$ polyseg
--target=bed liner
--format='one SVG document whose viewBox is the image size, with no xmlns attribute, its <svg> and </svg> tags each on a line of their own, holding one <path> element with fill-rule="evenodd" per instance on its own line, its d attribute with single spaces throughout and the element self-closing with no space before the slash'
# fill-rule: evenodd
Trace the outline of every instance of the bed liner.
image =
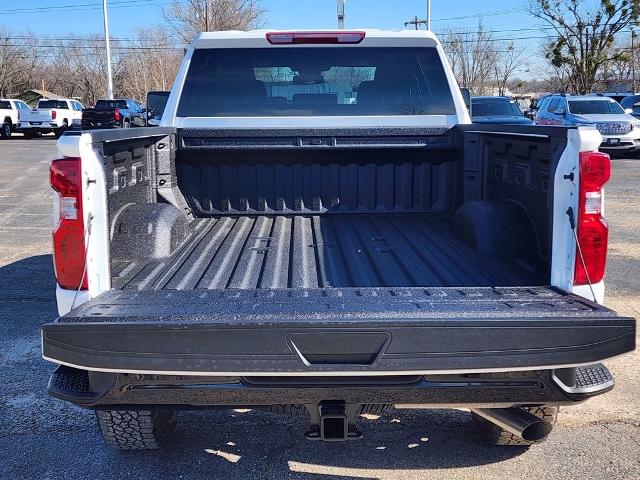
<svg viewBox="0 0 640 480">
<path fill-rule="evenodd" d="M 503 260 L 483 257 L 453 235 L 447 221 L 417 214 L 369 215 L 349 215 L 299 216 L 234 216 L 199 219 L 194 222 L 195 232 L 171 258 L 144 262 L 120 262 L 114 266 L 113 288 L 129 290 L 254 289 L 356 287 L 479 287 L 544 285 L 544 277 L 529 266 Z"/>
</svg>

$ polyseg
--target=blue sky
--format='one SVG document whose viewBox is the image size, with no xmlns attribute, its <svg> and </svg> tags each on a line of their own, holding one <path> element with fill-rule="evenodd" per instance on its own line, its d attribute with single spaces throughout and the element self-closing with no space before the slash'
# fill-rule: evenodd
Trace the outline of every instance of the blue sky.
<svg viewBox="0 0 640 480">
<path fill-rule="evenodd" d="M 31 30 L 37 33 L 55 35 L 71 30 L 78 34 L 98 33 L 102 31 L 101 0 L 28 0 L 18 1 L 0 0 L 0 26 L 9 27 L 15 30 Z M 432 10 L 434 30 L 450 27 L 455 28 L 477 25 L 478 15 L 487 14 L 483 20 L 486 25 L 497 29 L 530 27 L 533 21 L 525 12 L 526 0 L 456 0 L 432 0 Z M 398 29 L 403 27 L 403 22 L 419 14 L 423 19 L 426 15 L 426 0 L 347 0 L 347 28 L 365 27 L 388 29 Z M 267 12 L 266 28 L 331 28 L 336 26 L 336 0 L 262 0 Z M 162 8 L 168 4 L 169 0 L 110 0 L 111 28 L 114 36 L 126 36 L 132 28 L 162 23 Z"/>
<path fill-rule="evenodd" d="M 432 0 L 433 29 L 438 33 L 448 30 L 475 29 L 480 18 L 486 28 L 494 31 L 494 37 L 508 43 L 512 38 L 516 46 L 528 48 L 531 53 L 529 63 L 518 73 L 528 79 L 544 61 L 539 54 L 542 40 L 547 32 L 538 28 L 544 24 L 529 15 L 526 8 L 529 0 Z M 73 33 L 77 35 L 102 34 L 102 0 L 24 0 L 20 1 L 0 0 L 0 27 L 8 27 L 15 32 L 30 30 L 37 34 L 57 36 Z M 267 13 L 264 27 L 273 29 L 336 28 L 336 0 L 261 0 Z M 366 28 L 401 29 L 405 21 L 413 19 L 417 15 L 422 18 L 426 17 L 426 0 L 346 0 L 347 28 Z M 170 0 L 109 0 L 111 33 L 112 37 L 130 38 L 132 29 L 163 24 L 162 12 Z M 592 4 L 598 0 L 584 0 Z"/>
</svg>

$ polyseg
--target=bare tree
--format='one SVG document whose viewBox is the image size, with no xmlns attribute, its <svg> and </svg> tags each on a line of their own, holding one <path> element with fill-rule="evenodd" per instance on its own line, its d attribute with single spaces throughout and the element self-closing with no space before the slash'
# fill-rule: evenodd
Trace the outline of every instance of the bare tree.
<svg viewBox="0 0 640 480">
<path fill-rule="evenodd" d="M 265 12 L 261 5 L 260 0 L 173 0 L 163 14 L 168 24 L 180 39 L 186 43 L 190 43 L 197 34 L 204 31 L 243 30 L 247 30 L 258 27 L 264 18 Z"/>
<path fill-rule="evenodd" d="M 119 77 L 116 86 L 121 95 L 128 97 L 144 100 L 148 91 L 163 90 L 169 90 L 175 78 L 183 56 L 183 50 L 175 45 L 168 31 L 162 27 L 154 27 L 147 29 L 140 29 L 135 32 L 136 40 L 127 44 L 128 50 L 122 55 L 120 69 L 122 73 Z"/>
<path fill-rule="evenodd" d="M 97 100 L 106 96 L 107 82 L 107 69 L 104 48 L 104 40 L 98 35 L 83 38 L 71 36 L 67 39 L 58 41 L 53 60 L 49 63 L 45 76 L 47 80 L 47 89 L 64 96 L 80 98 L 85 104 L 93 105 Z M 118 85 L 124 73 L 122 68 L 120 44 L 118 41 L 112 41 L 112 53 L 114 81 Z"/>
<path fill-rule="evenodd" d="M 0 97 L 12 94 L 20 93 L 25 90 L 36 87 L 34 83 L 34 72 L 41 68 L 45 60 L 45 56 L 41 48 L 39 48 L 37 38 L 31 33 L 17 35 L 6 29 L 0 29 Z"/>
<path fill-rule="evenodd" d="M 494 66 L 496 85 L 499 95 L 506 95 L 508 85 L 515 75 L 523 66 L 525 62 L 525 54 L 526 50 L 523 48 L 517 48 L 512 41 L 506 48 L 506 50 L 499 52 Z"/>
<path fill-rule="evenodd" d="M 532 15 L 544 21 L 551 26 L 555 34 L 555 39 L 547 46 L 545 55 L 552 65 L 560 70 L 566 68 L 570 85 L 575 92 L 583 94 L 591 91 L 603 67 L 609 62 L 625 59 L 627 53 L 614 48 L 615 36 L 640 19 L 640 0 L 598 0 L 595 10 L 592 3 L 584 0 L 530 0 L 530 11 Z"/>
<path fill-rule="evenodd" d="M 499 60 L 499 54 L 496 43 L 492 38 L 492 34 L 484 29 L 480 22 L 476 31 L 469 30 L 457 32 L 451 31 L 445 34 L 446 40 L 443 44 L 455 75 L 460 85 L 469 88 L 478 95 L 491 93 L 496 72 L 496 66 Z"/>
</svg>

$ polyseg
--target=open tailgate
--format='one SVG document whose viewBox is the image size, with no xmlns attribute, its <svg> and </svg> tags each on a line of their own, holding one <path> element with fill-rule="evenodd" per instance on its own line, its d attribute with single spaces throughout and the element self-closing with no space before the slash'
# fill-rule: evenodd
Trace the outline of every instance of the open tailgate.
<svg viewBox="0 0 640 480">
<path fill-rule="evenodd" d="M 151 373 L 238 375 L 333 375 L 347 372 L 373 375 L 407 373 L 436 373 L 542 369 L 591 364 L 632 351 L 635 347 L 635 319 L 618 316 L 615 312 L 585 299 L 547 287 L 521 288 L 368 288 L 309 290 L 268 290 L 110 291 L 43 327 L 43 355 L 49 360 L 87 370 Z"/>
</svg>

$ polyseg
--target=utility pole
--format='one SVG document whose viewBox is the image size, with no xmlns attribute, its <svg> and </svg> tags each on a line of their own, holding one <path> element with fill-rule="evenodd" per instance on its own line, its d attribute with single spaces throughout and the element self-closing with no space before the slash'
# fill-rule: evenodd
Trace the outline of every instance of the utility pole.
<svg viewBox="0 0 640 480">
<path fill-rule="evenodd" d="M 209 27 L 208 8 L 208 0 L 205 0 L 205 11 L 204 15 L 205 19 L 205 32 L 207 32 L 209 31 Z"/>
<path fill-rule="evenodd" d="M 631 60 L 632 83 L 632 90 L 635 94 L 636 90 L 636 83 L 635 60 L 635 39 L 636 35 L 634 30 L 632 26 L 631 31 L 631 57 L 630 62 Z"/>
<path fill-rule="evenodd" d="M 107 4 L 107 0 L 103 0 L 103 6 L 104 28 L 105 41 L 107 61 L 107 68 L 108 86 L 107 93 L 108 99 L 113 99 L 113 80 L 112 75 L 111 54 L 109 32 L 108 13 Z"/>
<path fill-rule="evenodd" d="M 338 29 L 343 30 L 345 27 L 345 0 L 337 0 L 337 9 L 338 25 Z"/>
<path fill-rule="evenodd" d="M 416 15 L 413 21 L 404 22 L 404 26 L 406 27 L 410 25 L 414 25 L 415 26 L 415 30 L 418 30 L 420 25 L 426 25 L 428 24 L 428 20 L 420 20 Z"/>
</svg>

